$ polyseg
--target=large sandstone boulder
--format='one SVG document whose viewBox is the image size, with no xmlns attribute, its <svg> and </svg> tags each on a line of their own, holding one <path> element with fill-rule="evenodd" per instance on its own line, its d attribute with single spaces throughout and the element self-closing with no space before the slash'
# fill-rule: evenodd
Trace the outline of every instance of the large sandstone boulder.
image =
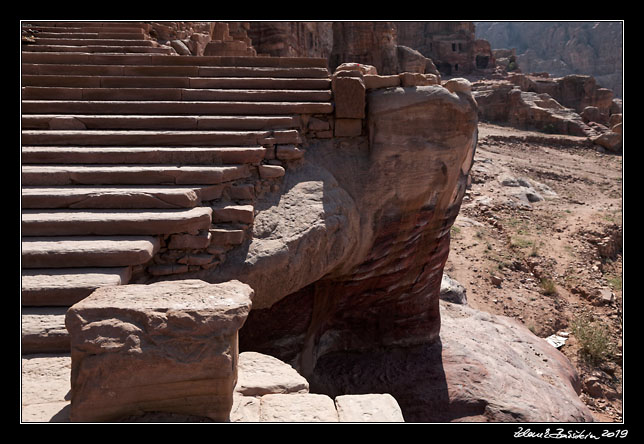
<svg viewBox="0 0 644 444">
<path fill-rule="evenodd" d="M 450 90 L 438 85 L 379 89 L 367 93 L 367 136 L 339 139 L 316 140 L 307 147 L 306 157 L 299 166 L 287 170 L 280 195 L 269 196 L 257 205 L 252 239 L 246 247 L 230 255 L 224 265 L 201 275 L 202 279 L 212 281 L 235 279 L 248 283 L 255 291 L 252 311 L 240 336 L 240 348 L 272 355 L 292 364 L 305 377 L 313 370 L 317 357 L 338 348 L 355 349 L 424 343 L 436 340 L 440 326 L 438 303 L 442 271 L 449 250 L 449 229 L 459 210 L 474 154 L 477 136 L 477 113 L 467 82 L 455 80 L 450 85 Z"/>
<path fill-rule="evenodd" d="M 375 387 L 392 395 L 398 401 L 407 422 L 448 422 L 457 421 L 480 422 L 580 422 L 592 421 L 591 413 L 578 397 L 580 382 L 575 370 L 564 355 L 541 338 L 534 335 L 524 326 L 510 318 L 488 314 L 463 305 L 440 302 L 442 327 L 439 342 L 408 348 L 391 348 L 385 351 L 362 353 L 335 352 L 320 358 L 314 374 L 309 379 L 311 386 L 326 393 L 369 393 Z"/>
</svg>

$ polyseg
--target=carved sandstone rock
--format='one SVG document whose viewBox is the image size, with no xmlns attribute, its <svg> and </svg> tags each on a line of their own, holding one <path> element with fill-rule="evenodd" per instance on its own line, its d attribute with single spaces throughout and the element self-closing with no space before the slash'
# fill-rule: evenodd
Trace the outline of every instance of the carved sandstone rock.
<svg viewBox="0 0 644 444">
<path fill-rule="evenodd" d="M 440 325 L 438 303 L 442 271 L 449 249 L 449 229 L 458 212 L 475 151 L 477 128 L 476 106 L 465 86 L 451 92 L 438 85 L 404 88 L 388 88 L 367 93 L 367 136 L 346 139 L 318 140 L 307 147 L 307 156 L 301 165 L 288 171 L 284 177 L 283 194 L 259 205 L 253 228 L 253 238 L 247 249 L 203 279 L 224 280 L 234 278 L 248 283 L 256 292 L 253 308 L 240 339 L 240 347 L 272 355 L 292 364 L 305 377 L 313 370 L 317 357 L 336 349 L 356 349 L 432 342 L 437 338 Z"/>
<path fill-rule="evenodd" d="M 237 333 L 245 321 L 251 306 L 252 289 L 246 285 L 236 281 L 219 284 L 210 284 L 196 279 L 152 284 L 103 287 L 69 309 L 66 316 L 66 326 L 71 335 L 72 349 L 71 389 L 71 421 L 108 421 L 155 412 L 200 416 L 219 421 L 227 421 L 233 400 L 233 391 L 237 378 Z"/>
</svg>

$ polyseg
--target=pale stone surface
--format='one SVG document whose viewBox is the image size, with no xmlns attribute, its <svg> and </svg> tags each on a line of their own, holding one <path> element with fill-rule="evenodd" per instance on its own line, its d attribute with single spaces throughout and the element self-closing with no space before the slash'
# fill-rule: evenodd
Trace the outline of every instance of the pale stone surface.
<svg viewBox="0 0 644 444">
<path fill-rule="evenodd" d="M 271 356 L 254 352 L 240 353 L 238 365 L 239 377 L 235 388 L 235 392 L 247 396 L 261 396 L 267 394 L 294 393 L 307 393 L 309 388 L 308 382 L 289 365 Z"/>
<path fill-rule="evenodd" d="M 271 394 L 263 396 L 260 400 L 260 422 L 338 422 L 338 415 L 333 400 L 326 395 L 305 393 L 307 394 Z"/>
<path fill-rule="evenodd" d="M 22 356 L 21 374 L 21 404 L 22 410 L 21 421 L 26 422 L 56 422 L 69 420 L 69 408 L 68 393 L 70 389 L 69 375 L 71 367 L 70 355 L 35 354 Z"/>
<path fill-rule="evenodd" d="M 196 280 L 161 282 L 148 285 L 132 285 L 101 288 L 69 309 L 66 316 L 66 326 L 72 338 L 72 390 L 71 421 L 109 421 L 150 412 L 160 412 L 202 416 L 218 421 L 227 421 L 232 405 L 232 395 L 237 376 L 237 332 L 245 321 L 250 309 L 253 292 L 249 286 L 236 281 L 214 284 Z"/>
<path fill-rule="evenodd" d="M 388 394 L 363 394 L 361 395 L 343 395 L 335 397 L 335 402 L 340 422 L 405 422 L 400 408 L 394 397 Z"/>
<path fill-rule="evenodd" d="M 230 414 L 230 422 L 260 422 L 260 398 L 252 396 L 244 396 L 236 392 L 233 394 L 233 405 Z"/>
<path fill-rule="evenodd" d="M 276 178 L 284 176 L 285 172 L 284 168 L 278 165 L 259 165 L 259 172 L 261 179 L 269 179 Z"/>
</svg>

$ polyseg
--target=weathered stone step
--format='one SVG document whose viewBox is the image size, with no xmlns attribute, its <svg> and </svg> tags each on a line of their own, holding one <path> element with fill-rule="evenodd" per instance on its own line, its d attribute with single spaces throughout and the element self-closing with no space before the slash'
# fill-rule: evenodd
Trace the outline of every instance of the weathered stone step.
<svg viewBox="0 0 644 444">
<path fill-rule="evenodd" d="M 44 166 L 24 165 L 22 169 L 22 185 L 32 186 L 85 185 L 156 185 L 165 184 L 188 185 L 218 184 L 244 178 L 250 176 L 250 171 L 247 165 L 220 166 L 188 166 L 156 165 L 152 166 L 140 165 L 107 165 L 103 166 L 91 165 Z"/>
<path fill-rule="evenodd" d="M 300 57 L 279 57 L 239 56 L 176 56 L 168 57 L 164 55 L 150 54 L 90 54 L 57 52 L 22 52 L 21 57 L 22 63 L 76 64 L 111 65 L 109 64 L 125 65 L 200 66 L 262 67 L 299 68 L 327 68 L 327 58 Z"/>
<path fill-rule="evenodd" d="M 193 208 L 202 202 L 217 199 L 221 196 L 222 189 L 221 185 L 203 186 L 117 186 L 89 186 L 77 185 L 72 187 L 22 187 L 21 206 L 26 209 L 47 208 L 89 208 L 94 209 L 103 208 L 138 209 L 163 208 Z"/>
<path fill-rule="evenodd" d="M 26 146 L 118 146 L 122 147 L 147 146 L 187 146 L 255 146 L 260 145 L 270 138 L 275 143 L 287 144 L 300 142 L 298 130 L 244 131 L 172 131 L 154 130 L 148 131 L 138 130 L 22 130 L 22 144 Z"/>
<path fill-rule="evenodd" d="M 95 130 L 102 129 L 132 129 L 147 130 L 154 129 L 177 130 L 257 130 L 280 129 L 290 129 L 299 127 L 299 119 L 295 116 L 217 116 L 207 115 L 203 116 L 195 115 L 171 116 L 139 115 L 114 115 L 50 114 L 28 115 L 22 114 L 22 129 L 60 129 L 66 126 L 70 129 L 74 128 Z"/>
<path fill-rule="evenodd" d="M 28 63 L 23 60 L 21 74 L 54 75 L 65 75 L 118 76 L 181 77 L 211 77 L 234 78 L 239 77 L 268 78 L 330 78 L 327 68 L 313 67 L 290 68 L 270 67 L 246 67 L 224 66 L 178 66 L 156 65 L 148 66 L 142 65 L 97 65 L 75 64 L 50 64 Z"/>
<path fill-rule="evenodd" d="M 208 207 L 197 207 L 189 209 L 158 209 L 154 210 L 126 209 L 24 209 L 22 213 L 21 232 L 23 236 L 56 236 L 79 235 L 157 235 L 199 231 L 209 228 L 212 220 L 212 209 Z"/>
<path fill-rule="evenodd" d="M 112 54 L 147 53 L 154 54 L 176 54 L 176 51 L 171 47 L 140 46 L 108 45 L 87 45 L 83 46 L 75 45 L 41 45 L 37 43 L 22 46 L 23 53 L 28 52 L 74 53 L 79 53 L 84 54 L 89 53 Z"/>
<path fill-rule="evenodd" d="M 28 30 L 57 33 L 70 33 L 101 32 L 108 31 L 112 32 L 145 33 L 145 29 L 140 24 L 125 24 L 109 26 L 104 26 L 101 24 L 76 24 L 70 23 L 66 26 L 52 23 L 53 24 L 26 24 L 22 26 L 22 30 Z"/>
<path fill-rule="evenodd" d="M 327 102 L 261 102 L 211 101 L 83 101 L 58 100 L 22 100 L 22 112 L 26 114 L 51 114 L 55 113 L 68 114 L 91 114 L 170 115 L 273 115 L 296 114 L 328 114 L 333 112 L 333 103 Z"/>
<path fill-rule="evenodd" d="M 99 21 L 27 21 L 21 25 L 25 28 L 37 29 L 43 27 L 47 27 L 56 29 L 65 28 L 82 28 L 86 27 L 99 28 L 130 28 L 147 30 L 151 29 L 151 24 L 133 21 L 107 21 L 103 22 Z"/>
<path fill-rule="evenodd" d="M 65 315 L 68 307 L 23 307 L 21 311 L 21 354 L 50 353 L 69 353 L 71 347 L 70 340 L 70 336 L 65 326 Z"/>
<path fill-rule="evenodd" d="M 142 33 L 138 30 L 134 29 L 130 31 L 120 32 L 113 32 L 109 30 L 111 29 L 106 27 L 104 31 L 87 32 L 86 30 L 80 30 L 72 32 L 64 31 L 66 32 L 56 31 L 41 31 L 35 34 L 36 38 L 50 38 L 73 39 L 96 39 L 109 40 L 113 39 L 130 40 L 146 40 L 149 38 L 146 34 Z"/>
<path fill-rule="evenodd" d="M 51 45 L 74 46 L 156 46 L 155 42 L 151 40 L 133 39 L 109 39 L 93 37 L 89 38 L 71 37 L 62 37 L 58 36 L 52 37 L 41 37 L 40 33 L 35 35 L 36 45 Z"/>
<path fill-rule="evenodd" d="M 151 260 L 160 247 L 159 237 L 147 236 L 69 236 L 67 237 L 22 237 L 22 268 L 75 268 L 98 267 L 118 267 L 143 264 Z"/>
<path fill-rule="evenodd" d="M 180 101 L 184 100 L 193 101 L 265 101 L 306 102 L 327 101 L 331 100 L 331 90 L 292 90 L 228 89 L 172 88 L 90 88 L 24 86 L 22 90 L 22 98 L 28 100 L 108 100 L 112 101 L 127 100 L 173 100 Z"/>
<path fill-rule="evenodd" d="M 235 164 L 258 164 L 265 156 L 266 148 L 259 146 L 237 147 L 81 147 L 37 147 L 23 146 L 22 151 L 22 164 L 157 164 L 180 165 L 210 165 Z"/>
<path fill-rule="evenodd" d="M 131 275 L 131 267 L 115 267 L 111 268 L 82 268 L 60 269 L 27 269 L 22 271 L 21 292 L 21 306 L 70 306 L 86 297 L 94 290 L 99 287 L 115 285 L 123 285 L 129 282 Z"/>
<path fill-rule="evenodd" d="M 150 76 L 121 76 L 55 75 L 23 74 L 21 78 L 23 86 L 54 87 L 114 88 L 180 88 L 203 89 L 261 89 L 302 90 L 331 89 L 331 80 L 327 78 L 290 78 L 268 77 L 194 77 Z"/>
</svg>

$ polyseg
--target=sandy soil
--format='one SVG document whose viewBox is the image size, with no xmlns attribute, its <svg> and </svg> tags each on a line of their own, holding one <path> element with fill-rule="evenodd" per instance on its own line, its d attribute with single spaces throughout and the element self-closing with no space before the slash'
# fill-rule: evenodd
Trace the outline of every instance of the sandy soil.
<svg viewBox="0 0 644 444">
<path fill-rule="evenodd" d="M 622 227 L 623 209 L 622 156 L 598 152 L 578 137 L 547 135 L 482 123 L 479 127 L 479 143 L 472 172 L 472 184 L 466 195 L 458 218 L 452 230 L 451 248 L 445 272 L 465 286 L 469 305 L 480 310 L 516 318 L 542 338 L 559 333 L 569 338 L 560 349 L 577 368 L 582 384 L 582 398 L 594 414 L 596 421 L 622 421 Z M 594 361 L 581 351 L 581 345 L 586 343 L 574 325 L 580 325 L 595 333 L 597 348 L 604 354 Z"/>
</svg>

